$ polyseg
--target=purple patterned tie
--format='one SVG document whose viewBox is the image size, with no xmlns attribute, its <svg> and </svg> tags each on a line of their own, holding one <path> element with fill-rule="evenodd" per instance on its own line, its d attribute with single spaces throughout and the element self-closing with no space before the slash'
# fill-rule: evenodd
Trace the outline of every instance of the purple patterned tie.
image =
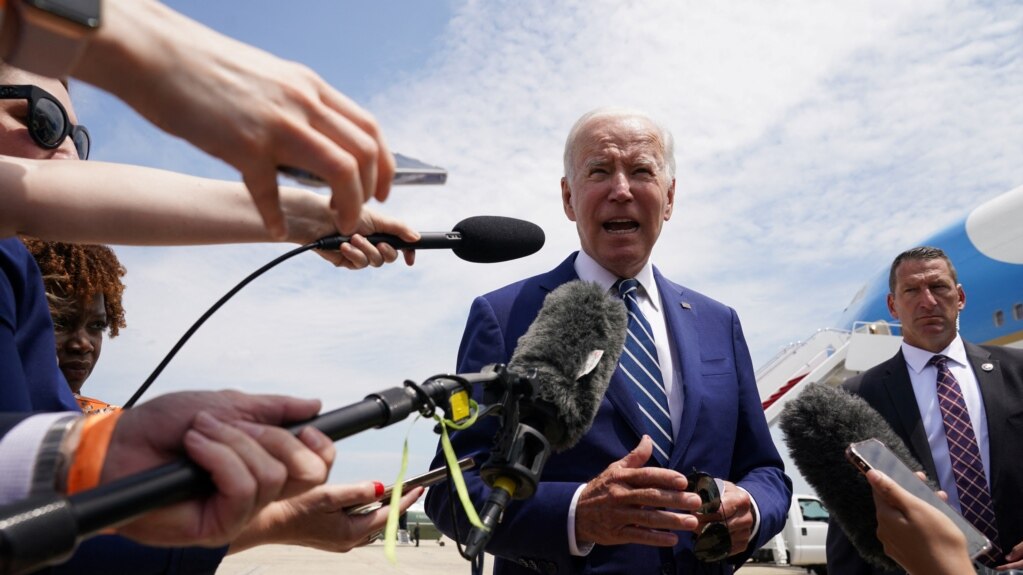
<svg viewBox="0 0 1023 575">
<path fill-rule="evenodd" d="M 937 367 L 936 387 L 955 483 L 958 493 L 962 515 L 989 538 L 994 548 L 978 560 L 993 567 L 995 558 L 1002 555 L 997 543 L 998 534 L 991 496 L 985 475 L 979 449 L 960 386 L 948 367 L 948 358 L 942 355 L 934 355 L 928 363 Z"/>
</svg>

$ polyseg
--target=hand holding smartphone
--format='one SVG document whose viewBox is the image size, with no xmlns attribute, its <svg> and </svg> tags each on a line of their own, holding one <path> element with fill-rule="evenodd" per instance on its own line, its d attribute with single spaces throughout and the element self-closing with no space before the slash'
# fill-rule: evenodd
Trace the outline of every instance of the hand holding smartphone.
<svg viewBox="0 0 1023 575">
<path fill-rule="evenodd" d="M 421 161 L 395 152 L 394 157 L 396 165 L 396 170 L 391 185 L 442 185 L 446 183 L 447 171 L 443 168 L 431 165 Z M 278 171 L 282 174 L 301 184 L 312 187 L 321 187 L 326 186 L 327 182 L 315 174 L 299 168 L 283 165 L 278 167 Z"/>
<path fill-rule="evenodd" d="M 447 467 L 440 467 L 410 478 L 403 482 L 402 493 L 419 486 L 428 487 L 440 482 L 447 477 Z M 377 501 L 347 508 L 343 511 L 351 515 L 360 515 L 369 513 L 381 507 L 390 500 L 394 485 L 392 484 L 387 487 Z M 474 467 L 474 461 L 472 457 L 466 457 L 458 460 L 459 468 L 463 471 Z"/>
<path fill-rule="evenodd" d="M 946 515 L 966 537 L 969 556 L 973 559 L 991 549 L 991 543 L 983 534 L 943 500 L 900 459 L 881 442 L 876 439 L 870 439 L 852 444 L 846 449 L 846 457 L 864 474 L 873 469 L 881 471 L 910 493 L 926 502 Z"/>
</svg>

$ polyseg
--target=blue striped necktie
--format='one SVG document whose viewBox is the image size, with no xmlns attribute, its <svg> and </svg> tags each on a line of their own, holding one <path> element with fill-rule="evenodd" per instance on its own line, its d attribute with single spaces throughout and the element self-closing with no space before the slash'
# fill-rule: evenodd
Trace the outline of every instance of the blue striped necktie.
<svg viewBox="0 0 1023 575">
<path fill-rule="evenodd" d="M 650 325 L 640 309 L 637 298 L 639 283 L 636 279 L 620 280 L 617 287 L 628 311 L 628 334 L 619 365 L 620 369 L 628 381 L 629 389 L 645 419 L 647 434 L 652 438 L 654 446 L 653 457 L 662 467 L 667 465 L 673 444 L 671 423 L 666 392 Z"/>
</svg>

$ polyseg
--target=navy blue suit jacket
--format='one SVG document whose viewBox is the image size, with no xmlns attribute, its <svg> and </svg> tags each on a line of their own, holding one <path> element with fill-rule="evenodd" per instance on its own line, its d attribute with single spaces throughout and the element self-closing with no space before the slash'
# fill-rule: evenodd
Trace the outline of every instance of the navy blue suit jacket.
<svg viewBox="0 0 1023 575">
<path fill-rule="evenodd" d="M 679 532 L 679 543 L 672 549 L 636 545 L 596 546 L 586 558 L 569 555 L 567 520 L 571 499 L 577 489 L 637 446 L 642 434 L 641 415 L 621 376 L 615 373 L 590 431 L 574 448 L 550 457 L 534 498 L 511 503 L 486 549 L 497 556 L 495 574 L 540 571 L 554 573 L 728 573 L 783 527 L 792 489 L 766 425 L 747 347 L 736 314 L 731 308 L 666 280 L 655 268 L 655 277 L 667 320 L 668 333 L 676 343 L 674 381 L 684 386 L 683 415 L 669 463 L 670 467 L 686 474 L 696 469 L 736 483 L 751 493 L 761 512 L 759 533 L 746 552 L 723 563 L 703 564 L 692 555 L 692 535 L 687 532 Z M 573 254 L 553 271 L 505 287 L 474 300 L 459 352 L 458 372 L 476 372 L 489 363 L 508 363 L 519 338 L 533 321 L 547 294 L 560 285 L 576 278 Z M 496 427 L 492 417 L 452 436 L 458 455 L 474 454 L 478 462 L 486 461 Z M 431 489 L 425 504 L 430 517 L 448 536 L 455 536 L 446 484 Z M 466 475 L 472 499 L 479 508 L 490 492 L 475 471 Z M 463 538 L 470 528 L 461 511 L 456 522 Z"/>
</svg>

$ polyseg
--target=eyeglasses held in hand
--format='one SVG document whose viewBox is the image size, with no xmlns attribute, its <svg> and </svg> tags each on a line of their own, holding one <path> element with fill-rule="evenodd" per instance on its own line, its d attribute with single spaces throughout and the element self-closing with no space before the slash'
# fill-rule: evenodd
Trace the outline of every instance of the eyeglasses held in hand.
<svg viewBox="0 0 1023 575">
<path fill-rule="evenodd" d="M 56 97 L 39 87 L 32 85 L 1 85 L 0 90 L 0 99 L 26 99 L 29 104 L 27 126 L 32 139 L 44 149 L 54 149 L 60 146 L 67 137 L 71 136 L 80 160 L 88 159 L 91 143 L 89 133 L 84 126 L 72 124 L 64 107 Z"/>
<path fill-rule="evenodd" d="M 732 545 L 729 531 L 724 522 L 715 522 L 706 525 L 696 538 L 694 544 L 694 555 L 703 562 L 713 562 L 720 561 L 728 557 Z M 687 476 L 688 484 L 687 491 L 698 493 L 701 498 L 701 506 L 693 512 L 699 514 L 717 513 L 721 505 L 721 493 L 716 480 L 711 475 L 700 472 L 695 472 Z"/>
</svg>

